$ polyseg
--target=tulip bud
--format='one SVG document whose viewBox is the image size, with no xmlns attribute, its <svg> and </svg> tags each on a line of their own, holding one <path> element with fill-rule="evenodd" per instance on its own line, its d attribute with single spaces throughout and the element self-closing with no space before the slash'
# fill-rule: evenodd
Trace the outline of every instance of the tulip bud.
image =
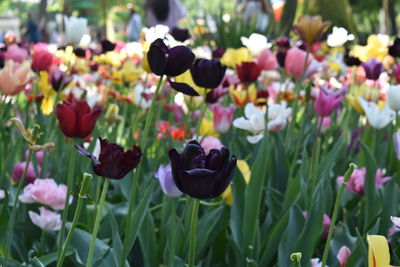
<svg viewBox="0 0 400 267">
<path fill-rule="evenodd" d="M 297 24 L 293 26 L 293 30 L 301 39 L 302 40 L 308 44 L 311 45 L 319 39 L 328 28 L 331 24 L 331 22 L 323 21 L 321 16 L 309 16 L 305 15 L 307 16 L 301 16 L 298 20 L 298 24 Z"/>
</svg>

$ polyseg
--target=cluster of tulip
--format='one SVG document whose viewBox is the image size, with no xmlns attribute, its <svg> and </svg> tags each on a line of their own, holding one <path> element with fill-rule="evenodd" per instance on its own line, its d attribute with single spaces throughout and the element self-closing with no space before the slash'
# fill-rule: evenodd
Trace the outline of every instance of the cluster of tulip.
<svg viewBox="0 0 400 267">
<path fill-rule="evenodd" d="M 133 43 L 104 41 L 96 47 L 69 46 L 57 48 L 42 43 L 28 47 L 20 43 L 7 44 L 0 52 L 0 115 L 10 121 L 0 126 L 0 206 L 0 265 L 15 266 L 34 264 L 65 266 L 185 266 L 215 266 L 292 266 L 387 266 L 400 263 L 397 254 L 400 250 L 400 223 L 398 206 L 400 186 L 396 178 L 400 168 L 400 138 L 398 114 L 400 110 L 400 39 L 391 40 L 388 36 L 371 35 L 365 46 L 348 44 L 356 38 L 343 28 L 334 27 L 326 42 L 321 40 L 331 25 L 320 17 L 302 16 L 293 29 L 299 40 L 280 37 L 270 43 L 264 35 L 256 34 L 241 38 L 243 48 L 192 47 L 189 30 L 159 26 L 144 30 L 146 39 Z M 155 187 L 155 177 L 159 182 L 159 188 Z M 18 128 L 9 127 L 14 122 Z"/>
</svg>

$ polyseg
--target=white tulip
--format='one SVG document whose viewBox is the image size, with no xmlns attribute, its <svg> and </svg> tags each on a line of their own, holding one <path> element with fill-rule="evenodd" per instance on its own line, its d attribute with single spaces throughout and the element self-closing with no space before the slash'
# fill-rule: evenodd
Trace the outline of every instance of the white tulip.
<svg viewBox="0 0 400 267">
<path fill-rule="evenodd" d="M 396 227 L 400 228 L 400 217 L 390 216 L 392 222 Z"/>
<path fill-rule="evenodd" d="M 398 111 L 400 110 L 400 85 L 395 85 L 397 86 L 391 86 L 390 88 L 387 92 L 387 103 L 389 107 L 393 110 Z"/>
<path fill-rule="evenodd" d="M 269 131 L 279 131 L 283 129 L 286 125 L 288 119 L 292 112 L 292 108 L 287 108 L 287 106 L 286 102 L 281 102 L 280 104 L 276 104 L 272 105 L 268 108 L 268 124 L 267 126 Z"/>
<path fill-rule="evenodd" d="M 396 115 L 396 114 L 393 110 L 392 111 L 386 103 L 384 107 L 384 108 L 380 110 L 379 109 L 376 103 L 372 102 L 369 102 L 364 99 L 358 96 L 358 100 L 366 114 L 368 121 L 371 125 L 373 127 L 379 129 L 383 128 L 393 121 Z"/>
<path fill-rule="evenodd" d="M 253 136 L 248 136 L 247 139 L 250 143 L 254 144 L 259 142 L 263 138 L 265 127 L 265 112 L 255 107 L 253 103 L 248 103 L 245 107 L 244 113 L 245 117 L 238 118 L 233 121 L 233 125 L 237 128 L 249 131 L 253 133 Z"/>
<path fill-rule="evenodd" d="M 83 36 L 86 34 L 87 30 L 87 19 L 85 18 L 71 17 L 64 16 L 64 24 L 65 28 L 64 39 L 64 43 L 67 44 L 78 45 L 80 42 Z"/>
<path fill-rule="evenodd" d="M 341 27 L 336 27 L 336 25 L 333 29 L 332 33 L 328 35 L 327 42 L 328 46 L 332 47 L 336 47 L 343 46 L 347 41 L 354 40 L 354 35 L 352 34 L 348 34 L 348 32 L 345 28 Z"/>
<path fill-rule="evenodd" d="M 247 47 L 252 53 L 252 54 L 256 56 L 261 53 L 264 49 L 272 47 L 271 46 L 270 42 L 269 44 L 267 38 L 263 35 L 255 33 L 253 33 L 248 37 L 250 38 L 244 37 L 242 36 L 240 39 L 243 45 Z"/>
</svg>

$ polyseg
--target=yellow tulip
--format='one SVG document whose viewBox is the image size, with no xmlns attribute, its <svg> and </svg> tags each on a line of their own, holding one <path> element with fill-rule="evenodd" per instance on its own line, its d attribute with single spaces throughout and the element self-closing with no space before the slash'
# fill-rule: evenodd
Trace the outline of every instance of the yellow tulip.
<svg viewBox="0 0 400 267">
<path fill-rule="evenodd" d="M 251 174 L 250 168 L 245 160 L 238 160 L 237 162 L 237 166 L 243 177 L 247 185 L 249 183 Z M 228 205 L 232 205 L 233 200 L 232 191 L 232 187 L 230 184 L 227 189 L 225 191 L 221 196 L 223 197 L 225 201 Z"/>
<path fill-rule="evenodd" d="M 354 46 L 352 52 L 351 50 L 351 55 L 357 57 L 362 61 L 365 62 L 372 58 L 376 58 L 380 60 L 381 61 L 383 61 L 386 55 L 387 57 L 388 53 L 388 43 L 387 43 L 381 39 L 379 39 L 377 35 L 370 35 L 367 40 L 367 45 L 363 46 L 359 45 Z"/>
<path fill-rule="evenodd" d="M 228 48 L 223 55 L 221 59 L 221 63 L 233 69 L 235 69 L 237 65 L 242 64 L 240 63 L 245 62 L 252 61 L 252 55 L 249 49 L 248 49 L 244 47 L 238 49 Z"/>
<path fill-rule="evenodd" d="M 210 119 L 203 118 L 200 124 L 199 135 L 204 137 L 207 136 L 212 136 L 219 137 L 219 134 L 214 131 L 214 127 L 213 120 L 208 120 Z"/>
<path fill-rule="evenodd" d="M 390 266 L 390 258 L 389 247 L 386 239 L 384 236 L 376 235 L 368 235 L 367 238 L 368 243 L 369 247 L 368 266 L 371 267 L 386 267 Z"/>
<path fill-rule="evenodd" d="M 190 70 L 188 70 L 186 71 L 180 75 L 175 77 L 175 81 L 181 83 L 185 83 L 187 84 L 197 91 L 200 95 L 204 96 L 206 93 L 206 92 L 205 88 L 197 86 L 194 82 L 191 74 Z"/>
<path fill-rule="evenodd" d="M 310 45 L 317 41 L 322 35 L 329 27 L 331 24 L 331 22 L 325 21 L 323 21 L 322 17 L 318 15 L 316 16 L 310 16 L 307 15 L 299 17 L 297 24 L 293 26 L 293 30 L 302 40 Z"/>
<path fill-rule="evenodd" d="M 346 95 L 345 98 L 350 105 L 360 114 L 365 114 L 365 113 L 357 98 L 357 96 L 348 94 L 350 95 Z"/>
<path fill-rule="evenodd" d="M 152 73 L 152 72 L 149 65 L 147 57 L 147 53 L 144 53 L 141 64 L 143 70 L 148 73 Z"/>
<path fill-rule="evenodd" d="M 235 88 L 235 86 L 231 85 L 230 88 L 230 94 L 233 101 L 236 105 L 240 107 L 244 107 L 247 103 L 255 103 L 257 99 L 257 90 L 254 84 L 251 84 L 247 89 L 244 89 L 242 83 Z"/>
<path fill-rule="evenodd" d="M 51 83 L 50 85 L 49 80 L 48 73 L 45 71 L 41 71 L 39 75 L 40 75 L 38 86 L 39 90 L 41 91 L 44 96 L 43 101 L 42 99 L 41 109 L 43 113 L 43 114 L 48 115 L 52 113 L 53 112 L 56 93 L 52 88 Z"/>
</svg>

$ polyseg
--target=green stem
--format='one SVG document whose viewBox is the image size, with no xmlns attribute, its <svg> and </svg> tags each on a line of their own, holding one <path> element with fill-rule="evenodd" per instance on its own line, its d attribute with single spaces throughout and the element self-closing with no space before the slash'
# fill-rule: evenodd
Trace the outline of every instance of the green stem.
<svg viewBox="0 0 400 267">
<path fill-rule="evenodd" d="M 190 234 L 189 253 L 189 257 L 188 266 L 190 267 L 194 267 L 195 263 L 196 243 L 196 234 L 197 222 L 197 218 L 200 201 L 201 200 L 195 199 L 194 200 L 194 201 L 192 209 L 191 221 Z"/>
<path fill-rule="evenodd" d="M 336 198 L 335 204 L 332 216 L 330 225 L 326 244 L 323 255 L 322 262 L 322 267 L 325 267 L 327 261 L 330 244 L 332 237 L 335 224 L 339 210 L 340 206 L 340 202 L 345 189 L 347 183 L 351 176 L 353 172 L 357 167 L 354 163 L 350 163 L 349 167 L 344 176 L 344 180 L 339 190 L 339 192 Z"/>
<path fill-rule="evenodd" d="M 127 221 L 125 229 L 125 236 L 123 246 L 122 258 L 120 263 L 121 267 L 125 267 L 125 262 L 131 247 L 128 243 L 133 241 L 127 239 L 131 230 L 131 220 L 135 198 L 139 180 L 139 176 L 141 171 L 142 163 L 144 161 L 140 161 L 135 171 L 131 188 L 130 193 L 129 205 L 128 208 Z M 155 106 L 163 81 L 163 76 L 161 76 L 159 81 L 155 92 L 152 98 L 152 101 L 148 112 L 146 118 L 144 129 L 141 135 L 141 139 L 140 146 L 144 154 L 146 150 L 146 143 L 150 128 L 153 122 L 154 112 Z"/>
<path fill-rule="evenodd" d="M 60 258 L 61 254 L 62 245 L 64 241 L 64 237 L 66 221 L 68 220 L 69 202 L 70 197 L 73 190 L 74 181 L 74 177 L 75 157 L 76 154 L 74 145 L 75 145 L 74 139 L 71 139 L 69 151 L 68 169 L 67 174 L 67 192 L 66 199 L 62 216 L 62 223 L 59 234 L 58 247 L 58 258 L 59 256 Z"/>
<path fill-rule="evenodd" d="M 78 197 L 78 201 L 73 220 L 69 230 L 65 241 L 60 254 L 57 261 L 57 267 L 62 267 L 66 252 L 69 246 L 69 244 L 71 240 L 74 233 L 75 228 L 81 214 L 81 212 L 84 200 L 86 197 L 87 192 L 89 188 L 90 183 L 89 183 L 92 178 L 92 175 L 85 173 L 84 173 L 83 177 L 83 181 L 81 187 Z"/>
<path fill-rule="evenodd" d="M 171 218 L 172 221 L 171 226 L 172 231 L 171 236 L 171 241 L 169 245 L 170 249 L 169 250 L 168 262 L 168 266 L 174 266 L 175 257 L 176 239 L 176 207 L 178 203 L 177 202 L 175 199 L 172 199 L 172 203 Z"/>
<path fill-rule="evenodd" d="M 29 150 L 29 152 L 25 167 L 21 178 L 19 181 L 16 194 L 15 197 L 12 208 L 12 212 L 9 223 L 7 240 L 5 254 L 5 261 L 4 266 L 8 267 L 7 266 L 9 253 L 13 235 L 13 227 L 14 229 L 16 215 L 18 198 L 23 186 L 25 183 L 25 177 L 27 173 L 30 162 L 33 154 L 32 150 Z"/>
<path fill-rule="evenodd" d="M 86 267 L 91 267 L 93 258 L 95 245 L 99 228 L 99 226 L 102 214 L 102 210 L 104 205 L 105 199 L 107 192 L 110 180 L 109 179 L 105 179 L 105 180 L 98 207 L 93 231 L 92 236 L 87 262 Z"/>
<path fill-rule="evenodd" d="M 45 253 L 45 232 L 46 231 L 42 230 L 40 240 L 40 255 L 44 255 Z"/>
<path fill-rule="evenodd" d="M 207 106 L 205 101 L 205 97 L 204 96 L 204 101 L 202 102 L 200 112 L 197 123 L 196 128 L 196 138 L 198 142 L 200 137 L 200 132 L 201 124 L 206 112 Z M 201 139 L 200 143 L 202 141 Z"/>
</svg>

